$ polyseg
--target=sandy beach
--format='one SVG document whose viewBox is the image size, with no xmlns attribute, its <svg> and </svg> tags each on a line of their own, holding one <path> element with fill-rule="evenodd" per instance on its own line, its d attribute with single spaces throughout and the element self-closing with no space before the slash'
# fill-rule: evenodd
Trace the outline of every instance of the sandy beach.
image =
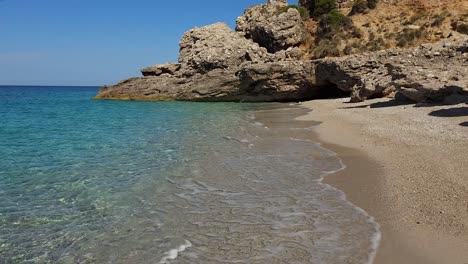
<svg viewBox="0 0 468 264">
<path fill-rule="evenodd" d="M 310 113 L 298 119 L 324 122 L 316 128 L 317 140 L 327 148 L 335 151 L 348 167 L 342 171 L 327 177 L 326 182 L 344 191 L 350 201 L 373 215 L 381 226 L 382 239 L 375 263 L 445 263 L 464 264 L 468 263 L 468 105 L 464 104 L 452 105 L 398 104 L 388 99 L 377 99 L 355 104 L 346 103 L 346 99 L 327 99 L 302 103 L 302 106 L 312 109 Z"/>
</svg>

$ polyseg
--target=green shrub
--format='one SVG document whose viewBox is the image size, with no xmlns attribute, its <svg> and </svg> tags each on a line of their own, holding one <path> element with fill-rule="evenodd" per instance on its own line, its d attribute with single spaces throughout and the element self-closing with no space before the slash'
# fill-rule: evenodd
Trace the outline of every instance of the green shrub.
<svg viewBox="0 0 468 264">
<path fill-rule="evenodd" d="M 463 34 L 468 35 L 468 24 L 463 24 L 461 25 L 457 28 L 457 30 L 458 32 Z"/>
<path fill-rule="evenodd" d="M 298 11 L 300 14 L 302 19 L 305 20 L 309 19 L 310 17 L 309 12 L 306 8 L 302 6 L 293 5 L 289 5 L 287 6 L 279 7 L 279 12 L 281 13 L 286 12 L 290 9 L 292 8 L 298 10 Z"/>
<path fill-rule="evenodd" d="M 354 38 L 361 38 L 363 36 L 362 31 L 355 27 L 354 26 L 351 32 L 351 36 Z"/>
<path fill-rule="evenodd" d="M 442 17 L 438 16 L 438 18 L 437 16 L 431 24 L 431 27 L 438 27 L 442 25 L 445 20 L 446 17 Z"/>
<path fill-rule="evenodd" d="M 303 7 L 307 9 L 310 15 L 315 18 L 319 18 L 319 17 L 332 11 L 332 10 L 336 10 L 338 6 L 336 0 L 311 0 L 307 1 L 304 1 Z"/>
<path fill-rule="evenodd" d="M 368 46 L 368 50 L 371 51 L 377 51 L 382 49 L 386 47 L 386 44 L 383 38 L 379 38 L 369 42 Z"/>
<path fill-rule="evenodd" d="M 314 54 L 316 58 L 321 58 L 329 56 L 339 56 L 340 52 L 338 48 L 338 43 L 328 39 L 324 39 L 323 41 L 322 39 L 314 49 Z"/>
<path fill-rule="evenodd" d="M 375 9 L 377 6 L 378 0 L 367 0 L 367 5 L 369 9 Z"/>
<path fill-rule="evenodd" d="M 353 24 L 351 19 L 343 14 L 336 10 L 334 10 L 329 13 L 322 16 L 319 21 L 317 29 L 317 34 L 320 38 L 327 37 L 331 37 L 340 31 L 345 31 L 353 29 Z"/>
<path fill-rule="evenodd" d="M 438 14 L 434 16 L 434 19 L 430 26 L 433 27 L 437 27 L 441 26 L 449 14 L 445 12 Z"/>
<path fill-rule="evenodd" d="M 392 32 L 388 32 L 390 33 L 386 33 L 385 36 L 386 39 L 392 39 L 396 37 L 396 34 Z"/>
<path fill-rule="evenodd" d="M 326 27 L 330 26 L 336 29 L 340 27 L 346 27 L 350 26 L 352 22 L 351 19 L 346 16 L 340 12 L 336 10 L 334 10 L 329 13 L 325 15 L 322 16 L 319 22 L 319 26 Z"/>
<path fill-rule="evenodd" d="M 457 28 L 457 30 L 458 32 L 463 34 L 468 35 L 468 24 L 460 24 Z"/>
<path fill-rule="evenodd" d="M 402 32 L 401 31 L 397 37 L 396 36 L 397 44 L 400 47 L 404 47 L 412 43 L 416 40 L 420 38 L 422 35 L 422 34 L 421 30 L 408 28 L 405 28 Z"/>
<path fill-rule="evenodd" d="M 352 7 L 351 11 L 349 15 L 354 15 L 359 13 L 362 14 L 366 13 L 371 9 L 375 9 L 377 5 L 378 1 L 379 0 L 355 0 Z"/>
<path fill-rule="evenodd" d="M 353 5 L 351 11 L 349 15 L 362 14 L 367 12 L 368 10 L 367 1 L 363 0 L 356 0 Z"/>
<path fill-rule="evenodd" d="M 336 10 L 337 9 L 337 5 L 336 0 L 315 0 L 315 5 L 313 15 L 315 17 L 319 17 L 323 15 L 328 14 L 331 12 Z"/>
<path fill-rule="evenodd" d="M 413 24 L 414 24 L 418 21 L 428 16 L 429 15 L 425 12 L 420 12 L 414 15 L 407 21 L 406 20 L 406 25 Z"/>
<path fill-rule="evenodd" d="M 343 51 L 345 55 L 349 55 L 353 53 L 353 49 L 352 46 L 346 46 Z"/>
<path fill-rule="evenodd" d="M 454 30 L 462 34 L 468 35 L 468 23 L 466 23 L 459 21 L 453 21 L 451 25 L 453 30 Z"/>
<path fill-rule="evenodd" d="M 310 18 L 310 15 L 307 9 L 303 7 L 300 6 L 296 6 L 296 7 L 300 14 L 303 19 L 306 20 Z"/>
</svg>

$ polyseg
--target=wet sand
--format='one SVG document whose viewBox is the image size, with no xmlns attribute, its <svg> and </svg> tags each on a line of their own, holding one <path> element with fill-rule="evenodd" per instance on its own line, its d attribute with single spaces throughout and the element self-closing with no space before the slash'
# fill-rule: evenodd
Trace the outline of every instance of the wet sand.
<svg viewBox="0 0 468 264">
<path fill-rule="evenodd" d="M 327 177 L 326 182 L 344 191 L 350 201 L 373 215 L 381 226 L 382 240 L 375 260 L 375 264 L 400 263 L 455 263 L 468 264 L 468 105 L 464 104 L 446 106 L 398 104 L 387 99 L 378 99 L 356 104 L 345 103 L 346 99 L 329 99 L 306 102 L 300 105 L 313 110 L 298 119 L 324 122 L 314 129 L 318 142 L 323 142 L 324 147 L 335 151 L 348 168 Z"/>
</svg>

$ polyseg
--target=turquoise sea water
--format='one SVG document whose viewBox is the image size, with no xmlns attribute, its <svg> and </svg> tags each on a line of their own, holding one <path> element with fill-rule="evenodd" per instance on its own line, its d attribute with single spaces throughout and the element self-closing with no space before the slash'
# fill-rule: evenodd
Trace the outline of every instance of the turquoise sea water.
<svg viewBox="0 0 468 264">
<path fill-rule="evenodd" d="M 365 263 L 372 258 L 378 236 L 377 226 L 367 214 L 344 200 L 342 193 L 320 182 L 321 176 L 344 167 L 336 156 L 304 136 L 314 124 L 296 122 L 294 126 L 286 121 L 302 110 L 284 105 L 217 103 L 100 101 L 90 99 L 97 93 L 97 87 L 0 87 L 0 263 L 321 263 Z"/>
</svg>

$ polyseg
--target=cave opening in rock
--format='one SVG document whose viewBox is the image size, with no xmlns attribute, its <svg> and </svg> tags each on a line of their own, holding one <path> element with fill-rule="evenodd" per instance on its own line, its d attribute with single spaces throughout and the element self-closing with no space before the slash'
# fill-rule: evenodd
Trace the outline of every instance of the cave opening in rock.
<svg viewBox="0 0 468 264">
<path fill-rule="evenodd" d="M 326 83 L 326 84 L 319 86 L 314 89 L 313 94 L 310 99 L 324 99 L 343 98 L 349 97 L 351 96 L 351 92 L 347 92 L 339 89 L 336 84 L 330 83 Z"/>
</svg>

